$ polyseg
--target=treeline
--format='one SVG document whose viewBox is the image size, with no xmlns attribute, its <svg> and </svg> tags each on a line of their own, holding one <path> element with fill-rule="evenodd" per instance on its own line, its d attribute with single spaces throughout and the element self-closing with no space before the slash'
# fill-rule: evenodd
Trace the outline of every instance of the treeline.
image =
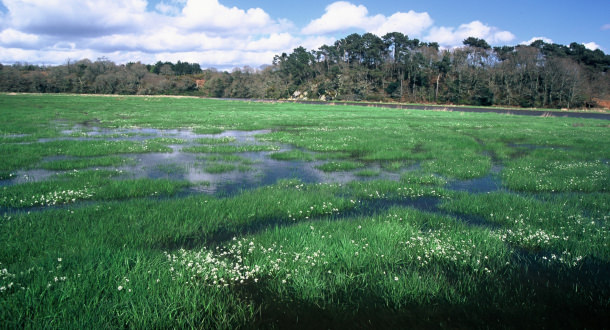
<svg viewBox="0 0 610 330">
<path fill-rule="evenodd" d="M 465 40 L 463 47 L 450 50 L 440 50 L 438 43 L 427 43 L 412 39 L 400 33 L 389 33 L 382 37 L 367 33 L 362 35 L 352 34 L 330 45 L 325 45 L 314 51 L 308 51 L 302 47 L 294 49 L 292 53 L 275 56 L 272 66 L 255 74 L 240 69 L 230 73 L 217 73 L 210 76 L 204 87 L 209 96 L 226 97 L 306 98 L 312 99 L 337 100 L 397 101 L 429 103 L 567 108 L 596 106 L 595 99 L 608 99 L 610 92 L 610 79 L 607 74 L 610 67 L 610 56 L 599 50 L 591 51 L 581 44 L 573 43 L 568 46 L 546 43 L 540 40 L 528 45 L 492 47 L 484 40 L 471 37 Z"/>
<path fill-rule="evenodd" d="M 87 59 L 74 62 L 69 61 L 64 65 L 45 67 L 30 64 L 0 65 L 0 91 L 9 92 L 69 93 L 118 94 L 177 94 L 192 93 L 197 91 L 196 84 L 193 77 L 203 72 L 199 64 L 193 64 L 179 61 L 175 64 L 170 62 L 158 62 L 153 65 L 146 65 L 139 63 L 130 63 L 123 65 L 118 65 L 105 58 L 101 58 L 94 62 Z"/>
<path fill-rule="evenodd" d="M 529 45 L 492 47 L 484 40 L 471 37 L 465 40 L 462 47 L 442 51 L 437 43 L 426 43 L 395 32 L 379 37 L 370 33 L 352 34 L 329 45 L 309 51 L 302 47 L 295 48 L 292 53 L 275 56 L 271 64 L 260 69 L 246 67 L 223 73 L 214 69 L 202 70 L 198 64 L 161 62 L 151 65 L 136 63 L 117 65 L 105 59 L 94 61 L 85 60 L 52 67 L 17 65 L 0 67 L 0 91 L 19 92 L 53 92 L 139 94 L 188 94 L 215 97 L 280 99 L 287 98 L 358 101 L 392 101 L 430 103 L 564 108 L 593 107 L 598 99 L 610 99 L 610 56 L 599 50 L 591 51 L 581 44 L 573 43 L 568 46 L 537 41 Z"/>
</svg>

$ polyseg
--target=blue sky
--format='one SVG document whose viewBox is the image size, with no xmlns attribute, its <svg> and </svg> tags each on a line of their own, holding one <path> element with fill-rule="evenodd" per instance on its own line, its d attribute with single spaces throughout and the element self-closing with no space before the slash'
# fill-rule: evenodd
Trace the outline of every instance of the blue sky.
<svg viewBox="0 0 610 330">
<path fill-rule="evenodd" d="M 353 32 L 360 33 L 371 32 L 381 36 L 387 32 L 398 31 L 424 41 L 435 41 L 445 48 L 460 46 L 462 40 L 469 36 L 486 39 L 491 45 L 514 45 L 540 38 L 548 42 L 567 44 L 574 42 L 581 43 L 592 49 L 599 48 L 608 54 L 610 46 L 610 0 L 552 1 L 543 0 L 481 1 L 470 0 L 452 1 L 429 0 L 425 1 L 374 1 L 366 0 L 334 1 L 238 0 L 234 1 L 212 0 L 0 0 L 0 62 L 7 64 L 21 62 L 53 65 L 86 58 L 93 60 L 103 56 L 117 63 L 140 61 L 144 63 L 179 60 L 199 63 L 203 66 L 229 70 L 234 67 L 248 66 L 255 67 L 271 63 L 273 56 L 302 45 L 308 49 L 316 49 L 323 44 L 329 44 Z"/>
</svg>

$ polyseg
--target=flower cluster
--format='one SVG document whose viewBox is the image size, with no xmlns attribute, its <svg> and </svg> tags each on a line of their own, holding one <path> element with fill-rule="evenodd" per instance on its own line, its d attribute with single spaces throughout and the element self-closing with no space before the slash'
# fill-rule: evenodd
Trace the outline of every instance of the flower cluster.
<svg viewBox="0 0 610 330">
<path fill-rule="evenodd" d="M 332 202 L 322 202 L 322 204 L 320 205 L 315 204 L 311 206 L 307 207 L 303 210 L 293 211 L 288 210 L 287 212 L 288 218 L 294 221 L 301 219 L 309 219 L 312 214 L 321 215 L 330 215 L 339 213 L 339 209 L 334 206 Z"/>
<path fill-rule="evenodd" d="M 497 244 L 497 249 L 490 249 L 489 246 L 490 241 L 495 240 L 499 243 L 501 242 L 491 234 L 488 239 L 481 241 L 481 237 L 473 236 L 467 230 L 457 233 L 452 230 L 437 229 L 424 232 L 417 232 L 413 234 L 406 240 L 401 242 L 411 258 L 411 261 L 416 263 L 424 267 L 431 264 L 449 264 L 468 269 L 476 273 L 488 274 L 493 272 L 495 268 L 500 267 L 499 259 L 502 259 L 501 255 L 510 252 L 501 244 Z"/>
<path fill-rule="evenodd" d="M 402 197 L 408 198 L 431 197 L 443 197 L 442 193 L 430 187 L 418 186 L 410 186 L 408 187 L 399 187 L 397 190 L 398 195 Z"/>
<path fill-rule="evenodd" d="M 1 268 L 0 269 L 0 294 L 4 293 L 10 290 L 15 286 L 15 282 L 14 282 L 16 275 L 10 272 L 9 272 L 7 268 Z M 0 261 L 0 267 L 3 265 Z"/>
<path fill-rule="evenodd" d="M 607 190 L 605 183 L 610 173 L 609 168 L 600 161 L 578 161 L 574 162 L 556 161 L 551 161 L 543 165 L 529 164 L 522 164 L 505 169 L 503 175 L 509 186 L 514 189 L 533 191 L 546 191 L 550 192 L 569 191 L 590 191 Z"/>
<path fill-rule="evenodd" d="M 258 265 L 251 267 L 245 264 L 242 253 L 247 253 L 254 248 L 253 243 L 247 245 L 246 251 L 243 251 L 244 245 L 244 241 L 240 240 L 233 245 L 227 248 L 217 248 L 215 252 L 204 248 L 198 251 L 190 251 L 181 249 L 175 254 L 165 253 L 171 265 L 170 271 L 174 280 L 181 280 L 194 285 L 200 284 L 221 287 L 225 286 L 243 284 L 251 281 L 258 282 L 258 276 L 261 270 Z"/>
<path fill-rule="evenodd" d="M 72 203 L 81 200 L 93 197 L 94 193 L 92 189 L 85 186 L 79 190 L 66 190 L 50 192 L 37 195 L 15 197 L 17 196 L 5 196 L 0 199 L 0 204 L 18 207 L 51 206 Z"/>
<path fill-rule="evenodd" d="M 555 241 L 563 238 L 559 236 L 548 232 L 543 229 L 537 228 L 533 228 L 528 226 L 524 226 L 513 229 L 505 229 L 500 231 L 498 236 L 501 239 L 520 246 L 531 249 L 541 249 L 549 246 Z"/>
<path fill-rule="evenodd" d="M 541 256 L 542 261 L 550 264 L 554 263 L 558 263 L 570 267 L 574 267 L 578 266 L 583 259 L 583 256 L 573 256 L 572 253 L 566 250 L 561 253 L 562 254 L 557 255 L 552 253 L 548 255 Z"/>
<path fill-rule="evenodd" d="M 610 236 L 610 233 L 604 224 L 607 217 L 600 218 L 597 222 L 587 218 L 580 214 L 569 215 L 562 217 L 560 223 L 557 224 L 558 219 L 551 215 L 540 214 L 536 219 L 522 214 L 501 216 L 490 214 L 490 218 L 497 222 L 501 222 L 510 226 L 506 228 L 498 229 L 495 233 L 497 237 L 503 241 L 526 249 L 538 251 L 545 250 L 566 251 L 566 249 L 573 248 L 573 242 L 579 241 L 584 244 L 584 241 L 591 242 L 606 242 Z M 582 257 L 579 260 L 565 256 L 562 260 L 571 260 L 567 263 L 579 262 Z M 591 243 L 585 246 L 595 249 Z M 547 256 L 548 260 L 556 260 L 551 256 Z M 581 251 L 577 254 L 581 254 L 585 251 Z M 543 224 L 547 228 L 542 228 Z"/>
<path fill-rule="evenodd" d="M 319 250 L 311 251 L 306 247 L 301 252 L 285 252 L 283 246 L 274 243 L 269 246 L 257 244 L 253 240 L 233 238 L 229 245 L 217 247 L 211 250 L 204 248 L 198 251 L 191 251 L 180 249 L 176 254 L 164 253 L 171 265 L 169 270 L 172 274 L 172 278 L 193 285 L 204 285 L 218 287 L 224 287 L 257 283 L 266 278 L 276 278 L 283 283 L 291 280 L 295 274 L 306 273 L 313 267 L 325 267 L 328 263 L 325 253 Z"/>
<path fill-rule="evenodd" d="M 57 265 L 56 265 L 54 270 L 47 271 L 50 275 L 51 273 L 53 277 L 51 280 L 47 281 L 47 288 L 50 288 L 55 285 L 66 281 L 69 278 L 66 276 L 62 276 L 62 271 L 63 266 L 62 264 L 63 258 L 59 257 L 61 258 L 57 258 Z M 80 277 L 80 273 L 76 276 Z"/>
<path fill-rule="evenodd" d="M 28 288 L 26 284 L 32 282 L 29 278 L 30 274 L 34 272 L 39 272 L 44 274 L 48 274 L 50 278 L 47 282 L 46 288 L 48 289 L 60 283 L 67 281 L 68 277 L 63 274 L 62 268 L 62 258 L 57 258 L 57 263 L 53 269 L 49 270 L 42 267 L 32 267 L 24 271 L 17 273 L 11 273 L 7 268 L 3 267 L 0 261 L 0 294 L 4 293 L 8 293 L 15 289 L 24 290 Z M 76 275 L 80 278 L 80 273 Z"/>
<path fill-rule="evenodd" d="M 128 292 L 132 292 L 132 290 L 130 287 L 130 282 L 129 278 L 125 277 L 124 276 L 120 283 L 117 287 L 117 290 L 120 291 Z"/>
</svg>

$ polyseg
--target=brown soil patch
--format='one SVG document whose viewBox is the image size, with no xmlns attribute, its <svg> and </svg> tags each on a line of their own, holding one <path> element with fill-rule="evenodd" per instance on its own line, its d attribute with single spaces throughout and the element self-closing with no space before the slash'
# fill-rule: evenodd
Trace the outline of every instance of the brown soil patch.
<svg viewBox="0 0 610 330">
<path fill-rule="evenodd" d="M 594 98 L 593 100 L 601 107 L 602 107 L 606 109 L 610 109 L 610 100 L 606 99 Z"/>
</svg>

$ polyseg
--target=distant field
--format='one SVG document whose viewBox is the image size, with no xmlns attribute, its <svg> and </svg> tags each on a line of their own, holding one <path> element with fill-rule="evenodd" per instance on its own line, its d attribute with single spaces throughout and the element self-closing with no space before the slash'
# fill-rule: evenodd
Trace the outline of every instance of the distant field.
<svg viewBox="0 0 610 330">
<path fill-rule="evenodd" d="M 604 120 L 378 108 L 155 97 L 36 95 L 0 95 L 0 325 L 7 328 L 307 328 L 439 328 L 523 327 L 528 328 L 602 328 L 610 324 L 610 125 Z"/>
</svg>

